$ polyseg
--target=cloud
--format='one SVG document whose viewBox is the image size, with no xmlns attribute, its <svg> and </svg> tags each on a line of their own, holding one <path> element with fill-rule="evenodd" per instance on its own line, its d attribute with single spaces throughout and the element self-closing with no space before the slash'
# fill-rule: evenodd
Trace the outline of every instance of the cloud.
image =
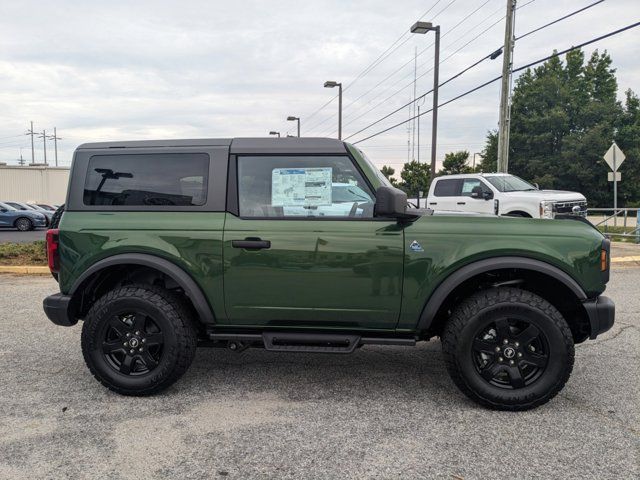
<svg viewBox="0 0 640 480">
<path fill-rule="evenodd" d="M 504 0 L 427 1 L 270 1 L 126 1 L 94 2 L 63 0 L 55 2 L 3 2 L 0 11 L 0 135 L 0 147 L 0 161 L 14 162 L 22 145 L 28 158 L 30 147 L 28 137 L 11 137 L 23 133 L 32 119 L 37 130 L 58 128 L 60 161 L 69 164 L 74 147 L 83 142 L 122 139 L 259 136 L 274 130 L 293 133 L 296 125 L 285 120 L 288 115 L 302 116 L 302 134 L 335 135 L 337 105 L 334 101 L 310 119 L 309 115 L 333 97 L 336 91 L 322 88 L 325 79 L 344 82 L 344 134 L 351 134 L 407 102 L 413 93 L 414 49 L 419 50 L 417 93 L 428 91 L 432 86 L 433 38 L 428 34 L 402 37 L 401 46 L 375 68 L 354 82 L 360 73 L 406 31 L 413 22 L 435 4 L 427 17 L 442 26 L 441 79 L 446 79 L 502 44 Z M 519 65 L 619 27 L 638 16 L 640 6 L 633 0 L 605 3 L 518 42 L 514 62 Z M 438 156 L 456 149 L 480 150 L 487 131 L 496 127 L 499 85 L 493 85 L 440 110 Z M 640 82 L 633 31 L 593 46 L 611 52 L 622 92 Z M 391 163 L 398 167 L 407 159 L 407 140 L 413 137 L 405 125 L 363 143 L 376 164 Z M 537 0 L 517 12 L 517 32 L 525 32 L 585 5 L 583 0 L 565 1 Z M 441 89 L 440 98 L 443 102 L 500 73 L 502 60 L 487 61 Z M 427 113 L 421 120 L 421 159 L 429 158 L 431 118 Z M 357 140 L 409 117 L 408 108 L 351 139 Z M 427 95 L 423 109 L 430 108 L 431 97 Z"/>
</svg>

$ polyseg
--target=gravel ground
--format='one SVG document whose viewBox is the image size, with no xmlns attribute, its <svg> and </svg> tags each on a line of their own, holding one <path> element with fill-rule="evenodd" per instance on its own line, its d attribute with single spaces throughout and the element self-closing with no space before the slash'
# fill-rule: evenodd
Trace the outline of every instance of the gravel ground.
<svg viewBox="0 0 640 480">
<path fill-rule="evenodd" d="M 0 478 L 116 478 L 445 478 L 449 479 L 528 478 L 640 478 L 640 330 L 639 268 L 617 268 L 613 273 L 608 293 L 617 303 L 617 324 L 597 340 L 577 346 L 575 371 L 565 389 L 549 404 L 530 412 L 508 413 L 483 410 L 458 392 L 446 373 L 437 340 L 413 348 L 368 346 L 349 356 L 271 353 L 252 349 L 239 354 L 217 349 L 201 349 L 187 375 L 166 393 L 152 398 L 126 398 L 109 392 L 91 377 L 83 362 L 79 345 L 81 325 L 70 328 L 55 327 L 42 314 L 41 299 L 58 288 L 51 278 L 0 276 Z"/>
</svg>

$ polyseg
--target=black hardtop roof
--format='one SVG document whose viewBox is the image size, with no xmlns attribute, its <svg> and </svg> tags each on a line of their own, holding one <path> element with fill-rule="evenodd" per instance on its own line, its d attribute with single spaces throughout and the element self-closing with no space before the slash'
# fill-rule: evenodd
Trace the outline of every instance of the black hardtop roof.
<svg viewBox="0 0 640 480">
<path fill-rule="evenodd" d="M 117 149 L 138 148 L 175 147 L 190 147 L 223 146 L 230 147 L 230 153 L 235 154 L 287 153 L 346 153 L 344 142 L 336 139 L 308 137 L 286 137 L 282 138 L 266 137 L 257 137 L 255 138 L 211 139 L 186 139 L 164 140 L 120 141 L 86 143 L 77 147 L 78 150 L 119 148 Z"/>
</svg>

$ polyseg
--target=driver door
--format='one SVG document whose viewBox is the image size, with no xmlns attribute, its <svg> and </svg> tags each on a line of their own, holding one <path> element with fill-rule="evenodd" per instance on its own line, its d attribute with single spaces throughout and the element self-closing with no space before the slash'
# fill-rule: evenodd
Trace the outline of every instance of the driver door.
<svg viewBox="0 0 640 480">
<path fill-rule="evenodd" d="M 484 213 L 493 214 L 494 210 L 493 194 L 491 189 L 479 178 L 464 178 L 462 181 L 461 191 L 456 201 L 456 210 L 466 212 Z M 479 196 L 472 196 L 475 187 L 476 191 L 479 187 L 483 193 Z M 491 198 L 487 199 L 484 193 L 491 194 Z"/>
<path fill-rule="evenodd" d="M 325 156 L 237 156 L 237 176 L 238 213 L 227 213 L 224 235 L 224 290 L 227 321 L 232 325 L 319 327 L 357 329 L 367 328 L 394 329 L 398 320 L 402 292 L 403 230 L 394 219 L 373 218 L 374 192 L 348 155 Z"/>
</svg>

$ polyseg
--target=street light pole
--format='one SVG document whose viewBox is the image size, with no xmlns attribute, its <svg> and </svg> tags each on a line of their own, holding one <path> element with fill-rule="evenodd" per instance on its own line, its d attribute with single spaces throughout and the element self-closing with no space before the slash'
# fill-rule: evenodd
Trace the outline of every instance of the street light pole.
<svg viewBox="0 0 640 480">
<path fill-rule="evenodd" d="M 339 88 L 338 115 L 338 139 L 341 140 L 342 136 L 342 84 L 334 81 L 326 81 L 324 85 L 325 88 L 333 88 L 337 86 Z"/>
<path fill-rule="evenodd" d="M 433 93 L 432 124 L 432 141 L 431 150 L 430 181 L 433 182 L 436 174 L 437 131 L 438 109 L 439 74 L 440 34 L 440 25 L 434 26 L 429 22 L 418 21 L 410 29 L 411 33 L 421 34 L 425 34 L 429 31 L 435 31 L 435 43 Z"/>
<path fill-rule="evenodd" d="M 278 139 L 279 138 L 281 137 L 280 132 L 276 131 L 271 131 L 270 130 L 269 135 L 277 135 Z"/>
<path fill-rule="evenodd" d="M 287 119 L 287 121 L 297 121 L 297 137 L 300 137 L 300 118 L 298 117 L 292 116 L 288 116 Z"/>
</svg>

